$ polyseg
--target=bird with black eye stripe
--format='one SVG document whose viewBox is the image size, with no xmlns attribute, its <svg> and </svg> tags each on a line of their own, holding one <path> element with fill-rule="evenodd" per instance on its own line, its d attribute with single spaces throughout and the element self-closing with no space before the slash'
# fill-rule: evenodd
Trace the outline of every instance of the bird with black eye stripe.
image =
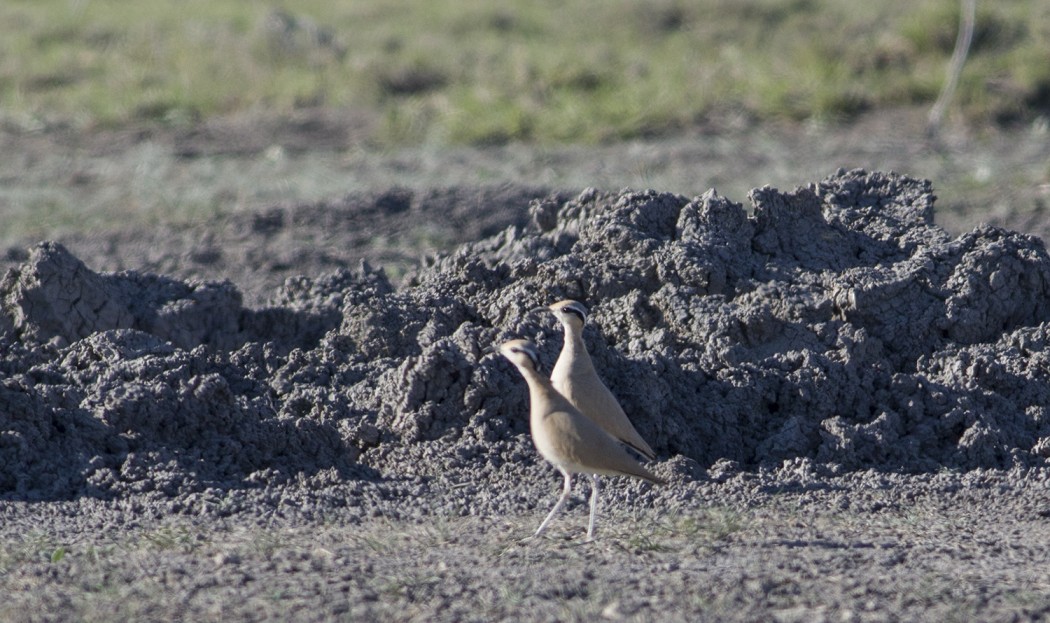
<svg viewBox="0 0 1050 623">
<path fill-rule="evenodd" d="M 525 379 L 529 389 L 530 409 L 530 430 L 535 445 L 541 456 L 556 467 L 564 477 L 563 491 L 555 505 L 532 536 L 540 536 L 571 495 L 572 476 L 577 473 L 590 475 L 592 484 L 587 540 L 594 540 L 599 490 L 598 475 L 618 475 L 639 478 L 658 484 L 666 483 L 631 457 L 617 441 L 584 415 L 553 387 L 552 382 L 540 372 L 539 355 L 535 345 L 525 340 L 511 340 L 500 345 L 500 353 L 514 364 Z"/>
<path fill-rule="evenodd" d="M 588 317 L 588 309 L 576 300 L 563 300 L 546 307 L 535 308 L 532 312 L 547 311 L 553 314 L 562 324 L 564 331 L 563 347 L 551 375 L 551 381 L 555 389 L 564 396 L 581 412 L 612 436 L 651 460 L 655 458 L 655 453 L 634 427 L 616 398 L 598 375 L 583 340 L 583 329 Z"/>
</svg>

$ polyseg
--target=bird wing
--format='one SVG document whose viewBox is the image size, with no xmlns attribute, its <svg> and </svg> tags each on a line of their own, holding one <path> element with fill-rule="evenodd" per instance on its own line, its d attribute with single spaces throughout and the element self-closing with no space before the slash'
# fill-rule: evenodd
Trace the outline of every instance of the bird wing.
<svg viewBox="0 0 1050 623">
<path fill-rule="evenodd" d="M 573 471 L 612 475 L 626 475 L 644 479 L 663 485 L 664 481 L 634 460 L 614 439 L 593 422 L 574 410 L 555 410 L 544 417 L 543 445 L 547 446 L 548 453 L 541 447 L 541 453 L 550 461 Z"/>
<path fill-rule="evenodd" d="M 580 410 L 611 435 L 650 459 L 655 458 L 655 452 L 637 431 L 615 397 L 603 382 L 595 375 L 590 382 L 583 384 L 575 383 L 569 391 L 575 395 L 571 399 L 575 405 L 586 406 Z"/>
</svg>

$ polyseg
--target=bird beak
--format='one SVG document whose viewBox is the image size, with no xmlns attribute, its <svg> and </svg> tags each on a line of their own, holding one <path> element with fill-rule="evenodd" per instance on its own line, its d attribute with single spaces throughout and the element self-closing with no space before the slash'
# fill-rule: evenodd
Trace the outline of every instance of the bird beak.
<svg viewBox="0 0 1050 623">
<path fill-rule="evenodd" d="M 526 314 L 535 314 L 541 312 L 549 312 L 552 310 L 547 306 L 542 306 L 531 309 Z"/>
</svg>

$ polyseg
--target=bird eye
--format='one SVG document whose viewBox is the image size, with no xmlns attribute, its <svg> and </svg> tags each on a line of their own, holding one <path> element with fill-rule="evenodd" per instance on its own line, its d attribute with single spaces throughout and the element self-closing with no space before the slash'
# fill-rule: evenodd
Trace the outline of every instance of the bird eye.
<svg viewBox="0 0 1050 623">
<path fill-rule="evenodd" d="M 567 315 L 573 315 L 579 317 L 582 323 L 586 321 L 586 314 L 584 310 L 577 306 L 571 305 L 562 308 L 558 310 L 561 313 Z"/>
</svg>

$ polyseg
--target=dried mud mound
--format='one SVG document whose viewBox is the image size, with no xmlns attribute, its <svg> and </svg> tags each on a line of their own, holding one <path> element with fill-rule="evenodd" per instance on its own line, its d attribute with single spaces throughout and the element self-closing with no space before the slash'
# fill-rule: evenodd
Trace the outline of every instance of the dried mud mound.
<svg viewBox="0 0 1050 623">
<path fill-rule="evenodd" d="M 264 309 L 247 309 L 230 283 L 180 281 L 132 272 L 96 274 L 57 244 L 42 244 L 0 283 L 0 495 L 27 499 L 148 492 L 171 497 L 299 482 L 393 478 L 441 473 L 508 482 L 538 461 L 527 438 L 525 385 L 510 365 L 484 349 L 512 336 L 535 339 L 551 366 L 562 341 L 553 320 L 526 315 L 527 309 L 562 298 L 578 298 L 593 309 L 585 337 L 599 369 L 642 434 L 669 464 L 657 468 L 686 478 L 717 462 L 719 471 L 777 465 L 803 458 L 837 471 L 870 468 L 906 471 L 1045 465 L 1050 449 L 1050 257 L 1039 238 L 986 227 L 954 239 L 934 225 L 930 183 L 891 174 L 840 171 L 822 182 L 784 194 L 768 187 L 752 191 L 753 214 L 712 191 L 693 200 L 653 191 L 606 194 L 591 190 L 570 201 L 535 202 L 530 227 L 509 229 L 421 267 L 397 289 L 371 268 L 289 280 Z"/>
</svg>

